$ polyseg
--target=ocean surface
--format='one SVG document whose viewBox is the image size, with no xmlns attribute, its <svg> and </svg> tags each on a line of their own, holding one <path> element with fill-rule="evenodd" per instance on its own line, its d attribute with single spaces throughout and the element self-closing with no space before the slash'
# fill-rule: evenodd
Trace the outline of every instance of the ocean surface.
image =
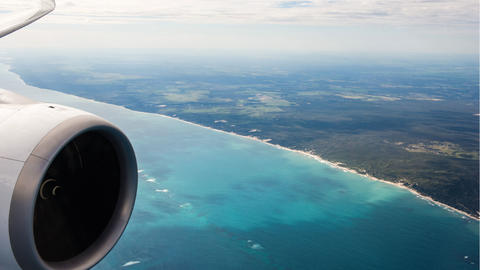
<svg viewBox="0 0 480 270">
<path fill-rule="evenodd" d="M 139 166 L 139 187 L 136 204 L 130 223 L 117 245 L 94 269 L 321 269 L 478 269 L 479 239 L 478 222 L 430 203 L 400 188 L 330 167 L 304 155 L 284 150 L 253 140 L 219 132 L 155 114 L 137 112 L 120 107 L 25 85 L 17 75 L 9 72 L 7 65 L 0 65 L 0 88 L 9 89 L 36 100 L 53 102 L 75 107 L 97 114 L 119 126 L 130 137 L 135 149 Z"/>
</svg>

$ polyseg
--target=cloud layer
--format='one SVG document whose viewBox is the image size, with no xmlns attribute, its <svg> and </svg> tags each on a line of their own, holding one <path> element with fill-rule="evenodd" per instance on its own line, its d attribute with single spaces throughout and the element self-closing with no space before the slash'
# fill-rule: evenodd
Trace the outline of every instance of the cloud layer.
<svg viewBox="0 0 480 270">
<path fill-rule="evenodd" d="M 303 0 L 294 1 L 288 0 L 183 0 L 169 1 L 147 0 L 110 0 L 100 1 L 96 0 L 68 1 L 58 0 L 56 9 L 49 20 L 52 23 L 125 23 L 158 21 L 213 24 L 217 23 L 238 24 L 294 24 L 319 26 L 369 24 L 404 26 L 409 25 L 476 26 L 478 22 L 478 0 L 391 0 L 387 1 L 375 0 L 313 0 L 309 1 Z M 0 14 L 6 11 L 22 9 L 33 4 L 31 0 L 5 0 L 0 3 Z"/>
</svg>

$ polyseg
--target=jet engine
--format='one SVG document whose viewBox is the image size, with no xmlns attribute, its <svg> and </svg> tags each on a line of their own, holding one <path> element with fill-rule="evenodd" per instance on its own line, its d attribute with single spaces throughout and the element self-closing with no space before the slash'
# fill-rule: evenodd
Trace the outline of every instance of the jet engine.
<svg viewBox="0 0 480 270">
<path fill-rule="evenodd" d="M 46 103 L 38 103 L 8 91 L 0 89 L 0 269 L 88 269 L 97 263 L 112 249 L 125 229 L 133 209 L 137 187 L 137 166 L 134 151 L 128 139 L 116 126 L 93 114 L 65 106 Z"/>
</svg>

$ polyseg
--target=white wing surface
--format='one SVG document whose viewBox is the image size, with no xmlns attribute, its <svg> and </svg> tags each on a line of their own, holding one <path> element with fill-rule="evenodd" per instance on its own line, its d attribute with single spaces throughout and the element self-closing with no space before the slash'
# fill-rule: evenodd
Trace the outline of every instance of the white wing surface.
<svg viewBox="0 0 480 270">
<path fill-rule="evenodd" d="M 55 9 L 55 0 L 39 0 L 37 6 L 33 8 L 17 13 L 12 14 L 4 18 L 0 18 L 0 38 L 13 32 L 39 19 Z"/>
</svg>

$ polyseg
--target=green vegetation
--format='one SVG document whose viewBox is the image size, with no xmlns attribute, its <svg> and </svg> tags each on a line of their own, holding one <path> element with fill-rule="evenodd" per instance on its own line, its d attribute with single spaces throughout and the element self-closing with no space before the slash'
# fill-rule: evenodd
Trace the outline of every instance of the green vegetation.
<svg viewBox="0 0 480 270">
<path fill-rule="evenodd" d="M 441 142 L 433 141 L 427 144 L 422 143 L 406 145 L 403 149 L 409 152 L 427 153 L 431 153 L 436 155 L 440 155 L 457 158 L 469 159 L 478 160 L 478 152 L 467 152 L 462 149 L 459 145 L 449 142 Z M 395 143 L 398 145 L 402 145 L 402 143 Z"/>
</svg>

